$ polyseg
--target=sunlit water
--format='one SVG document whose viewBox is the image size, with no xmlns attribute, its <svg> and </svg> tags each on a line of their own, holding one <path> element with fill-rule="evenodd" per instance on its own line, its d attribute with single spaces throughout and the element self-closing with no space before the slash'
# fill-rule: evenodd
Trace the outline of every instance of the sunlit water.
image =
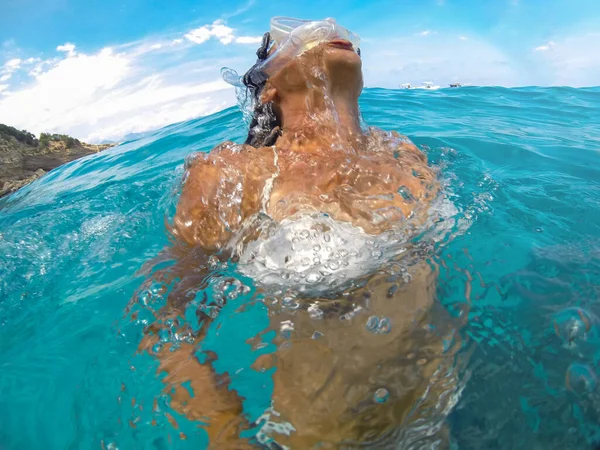
<svg viewBox="0 0 600 450">
<path fill-rule="evenodd" d="M 445 202 L 436 204 L 441 220 L 426 238 L 433 243 L 428 255 L 441 268 L 437 284 L 438 300 L 454 316 L 467 315 L 468 320 L 461 332 L 468 362 L 460 374 L 463 391 L 448 419 L 454 447 L 462 449 L 591 449 L 600 442 L 599 338 L 600 254 L 600 89 L 538 89 L 466 88 L 433 92 L 366 89 L 360 103 L 367 124 L 405 133 L 425 151 L 443 181 Z M 173 217 L 186 154 L 208 150 L 226 139 L 241 141 L 246 133 L 239 112 L 232 108 L 208 117 L 167 127 L 146 137 L 63 166 L 0 203 L 0 449 L 133 448 L 205 448 L 207 440 L 203 429 L 171 409 L 154 357 L 136 353 L 148 316 L 144 307 L 161 302 L 160 289 L 151 285 L 138 289 L 149 276 L 138 271 L 170 244 L 164 223 Z M 244 398 L 244 413 L 254 421 L 268 409 L 272 385 L 271 374 L 250 369 L 258 348 L 248 344 L 269 326 L 265 306 L 251 301 L 240 313 L 240 307 L 257 293 L 251 279 L 264 276 L 249 264 L 243 276 L 218 278 L 203 289 L 215 304 L 228 297 L 202 344 L 219 355 L 215 370 L 231 374 L 232 385 Z M 299 267 L 313 244 L 292 256 Z M 375 402 L 385 401 L 389 393 L 383 388 L 375 393 Z M 163 341 L 189 339 L 166 331 Z M 366 327 L 381 327 L 380 318 L 370 319 Z M 307 283 L 298 279 L 298 291 Z"/>
</svg>

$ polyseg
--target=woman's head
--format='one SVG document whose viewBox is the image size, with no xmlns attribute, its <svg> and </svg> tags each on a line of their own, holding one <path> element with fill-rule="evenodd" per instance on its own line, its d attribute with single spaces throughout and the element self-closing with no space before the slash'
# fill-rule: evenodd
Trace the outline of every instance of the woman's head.
<svg viewBox="0 0 600 450">
<path fill-rule="evenodd" d="M 361 66 L 360 51 L 357 46 L 358 37 L 338 26 L 332 21 L 323 21 L 315 23 L 334 24 L 330 27 L 334 32 L 320 39 L 314 39 L 315 31 L 311 35 L 303 34 L 304 41 L 298 41 L 298 34 L 291 33 L 288 39 L 283 42 L 274 42 L 270 33 L 264 35 L 262 44 L 257 53 L 258 59 L 256 64 L 246 73 L 242 79 L 254 101 L 255 108 L 246 143 L 256 147 L 273 145 L 277 139 L 281 127 L 286 125 L 292 114 L 308 108 L 308 113 L 325 108 L 333 108 L 336 102 L 357 103 L 363 84 Z M 353 42 L 339 37 L 352 36 Z M 306 22 L 310 27 L 314 23 Z"/>
</svg>

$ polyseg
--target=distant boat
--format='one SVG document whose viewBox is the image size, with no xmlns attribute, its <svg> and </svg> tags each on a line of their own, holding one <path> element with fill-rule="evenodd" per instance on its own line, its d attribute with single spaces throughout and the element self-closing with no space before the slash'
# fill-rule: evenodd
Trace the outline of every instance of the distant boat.
<svg viewBox="0 0 600 450">
<path fill-rule="evenodd" d="M 436 90 L 440 89 L 440 85 L 434 85 L 433 82 L 425 82 L 420 86 L 413 86 L 409 83 L 405 83 L 400 86 L 401 88 L 406 89 L 413 89 L 432 90 Z"/>
<path fill-rule="evenodd" d="M 437 90 L 441 88 L 440 87 L 439 85 L 434 85 L 433 82 L 424 82 L 422 86 L 418 86 L 413 89 Z"/>
<path fill-rule="evenodd" d="M 462 87 L 462 84 L 458 82 L 454 83 L 452 83 L 448 86 L 451 88 L 457 88 Z"/>
</svg>

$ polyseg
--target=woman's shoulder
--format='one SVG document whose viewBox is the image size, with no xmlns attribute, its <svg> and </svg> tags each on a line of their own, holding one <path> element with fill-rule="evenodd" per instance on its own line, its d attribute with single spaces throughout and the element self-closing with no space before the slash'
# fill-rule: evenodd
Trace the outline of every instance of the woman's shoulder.
<svg viewBox="0 0 600 450">
<path fill-rule="evenodd" d="M 394 156 L 394 158 L 402 160 L 407 158 L 412 160 L 414 159 L 422 163 L 427 163 L 426 155 L 412 142 L 410 138 L 396 131 L 386 131 L 376 127 L 370 127 L 368 133 L 368 150 L 373 152 L 386 153 Z"/>
<path fill-rule="evenodd" d="M 248 165 L 273 156 L 271 147 L 256 148 L 247 144 L 239 144 L 232 141 L 226 141 L 214 147 L 209 151 L 198 151 L 188 155 L 185 159 L 185 169 L 188 171 L 204 166 L 223 167 L 230 167 L 242 165 Z"/>
</svg>

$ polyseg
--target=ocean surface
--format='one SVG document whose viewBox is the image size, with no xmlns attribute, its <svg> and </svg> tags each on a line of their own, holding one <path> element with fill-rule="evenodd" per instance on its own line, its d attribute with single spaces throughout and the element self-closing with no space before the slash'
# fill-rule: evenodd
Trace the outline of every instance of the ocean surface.
<svg viewBox="0 0 600 450">
<path fill-rule="evenodd" d="M 600 89 L 467 87 L 434 91 L 366 89 L 360 100 L 366 124 L 404 133 L 425 151 L 442 178 L 446 197 L 464 225 L 436 245 L 435 258 L 440 267 L 437 291 L 439 302 L 452 312 L 461 311 L 469 318 L 461 333 L 471 355 L 462 376 L 464 388 L 448 420 L 454 449 L 592 449 L 600 446 L 600 333 Z M 185 156 L 196 151 L 206 152 L 223 140 L 243 141 L 246 129 L 237 107 L 213 115 L 173 125 L 112 149 L 62 166 L 0 202 L 0 449 L 163 449 L 204 448 L 208 442 L 204 430 L 171 409 L 154 357 L 137 351 L 147 319 L 127 309 L 147 275 L 139 269 L 170 244 L 165 222 L 172 219 L 180 188 Z M 220 357 L 215 369 L 232 373 L 232 386 L 245 397 L 245 412 L 254 418 L 269 405 L 270 374 L 252 371 L 253 351 L 245 342 L 266 326 L 265 309 L 253 304 L 242 314 L 224 314 L 211 324 L 220 330 L 208 335 L 209 345 Z M 145 295 L 159 295 L 150 289 Z"/>
</svg>

